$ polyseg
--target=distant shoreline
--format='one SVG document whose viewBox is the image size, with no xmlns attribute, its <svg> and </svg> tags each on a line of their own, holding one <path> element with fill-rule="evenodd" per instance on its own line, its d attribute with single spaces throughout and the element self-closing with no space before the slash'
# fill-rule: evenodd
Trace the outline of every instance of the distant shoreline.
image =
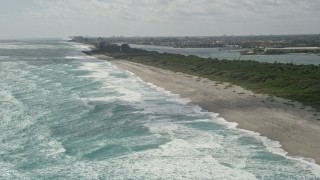
<svg viewBox="0 0 320 180">
<path fill-rule="evenodd" d="M 320 122 L 316 120 L 315 116 L 311 113 L 309 108 L 304 109 L 298 108 L 304 105 L 284 99 L 271 97 L 266 95 L 256 94 L 237 86 L 226 83 L 220 83 L 206 79 L 181 73 L 176 73 L 171 71 L 124 60 L 114 59 L 110 57 L 99 54 L 91 54 L 101 60 L 107 60 L 120 68 L 134 73 L 143 80 L 154 84 L 167 90 L 180 95 L 181 97 L 190 99 L 195 104 L 200 105 L 203 109 L 220 114 L 220 116 L 231 122 L 237 122 L 240 128 L 257 132 L 264 136 L 266 136 L 272 140 L 280 142 L 284 150 L 288 152 L 290 156 L 297 156 L 314 159 L 319 165 L 320 161 L 320 156 L 319 152 L 320 148 Z"/>
</svg>

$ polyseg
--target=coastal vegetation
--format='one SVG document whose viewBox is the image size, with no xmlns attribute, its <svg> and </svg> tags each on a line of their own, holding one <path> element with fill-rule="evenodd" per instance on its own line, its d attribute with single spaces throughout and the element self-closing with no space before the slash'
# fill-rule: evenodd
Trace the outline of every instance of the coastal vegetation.
<svg viewBox="0 0 320 180">
<path fill-rule="evenodd" d="M 112 57 L 116 59 L 122 59 L 134 62 L 156 67 L 173 71 L 180 72 L 205 78 L 216 81 L 227 82 L 244 87 L 257 93 L 263 93 L 273 96 L 285 98 L 303 103 L 303 104 L 312 106 L 316 110 L 320 111 L 320 65 L 306 65 L 284 64 L 275 62 L 273 63 L 263 63 L 254 61 L 224 60 L 208 58 L 201 58 L 197 56 L 187 56 L 174 54 L 162 53 L 131 48 L 126 45 L 119 46 L 117 45 L 111 44 L 102 48 L 97 49 L 85 53 L 92 54 L 104 54 Z"/>
</svg>

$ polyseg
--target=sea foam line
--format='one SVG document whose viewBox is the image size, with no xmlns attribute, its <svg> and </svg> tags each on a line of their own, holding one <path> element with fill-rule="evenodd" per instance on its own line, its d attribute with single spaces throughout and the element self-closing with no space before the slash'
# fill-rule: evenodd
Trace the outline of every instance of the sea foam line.
<svg viewBox="0 0 320 180">
<path fill-rule="evenodd" d="M 192 106 L 193 110 L 199 113 L 205 113 L 211 116 L 212 118 L 211 120 L 228 128 L 228 129 L 243 133 L 248 136 L 253 138 L 259 141 L 261 141 L 268 151 L 274 154 L 276 154 L 291 160 L 298 161 L 302 163 L 311 167 L 312 173 L 316 174 L 315 175 L 320 177 L 320 165 L 316 164 L 315 160 L 311 158 L 306 158 L 298 156 L 289 156 L 287 152 L 283 149 L 282 150 L 282 146 L 279 141 L 276 141 L 272 140 L 265 136 L 263 136 L 259 133 L 254 131 L 247 130 L 239 128 L 239 124 L 235 122 L 232 122 L 228 121 L 222 117 L 220 117 L 220 114 L 213 112 L 208 112 L 198 105 L 193 104 L 191 100 L 187 98 L 181 98 L 181 96 L 170 91 L 168 91 L 161 87 L 155 85 L 149 82 L 144 82 L 141 78 L 134 74 L 135 73 L 129 72 L 141 81 L 141 82 L 146 84 L 155 89 L 158 91 L 162 92 L 172 97 L 174 101 L 186 105 L 188 104 Z"/>
<path fill-rule="evenodd" d="M 242 133 L 259 141 L 263 143 L 263 144 L 269 152 L 279 155 L 288 159 L 300 162 L 310 167 L 313 174 L 320 177 L 320 165 L 316 164 L 314 159 L 310 158 L 306 158 L 298 156 L 289 156 L 287 152 L 283 149 L 282 150 L 282 146 L 279 141 L 276 141 L 272 140 L 265 136 L 262 136 L 260 133 L 248 130 L 242 129 L 238 127 L 239 123 L 233 122 L 228 121 L 222 117 L 217 113 L 213 112 L 208 112 L 198 105 L 193 104 L 191 100 L 188 98 L 183 98 L 178 94 L 176 94 L 161 87 L 157 86 L 152 83 L 143 81 L 143 80 L 134 73 L 127 70 L 124 70 L 133 76 L 137 79 L 142 83 L 147 85 L 154 89 L 167 95 L 171 97 L 176 102 L 186 105 L 191 105 L 194 111 L 197 112 L 201 113 L 205 113 L 211 116 L 212 118 L 211 120 L 226 127 L 231 130 Z M 108 62 L 108 64 L 120 70 L 123 70 L 118 67 Z"/>
</svg>

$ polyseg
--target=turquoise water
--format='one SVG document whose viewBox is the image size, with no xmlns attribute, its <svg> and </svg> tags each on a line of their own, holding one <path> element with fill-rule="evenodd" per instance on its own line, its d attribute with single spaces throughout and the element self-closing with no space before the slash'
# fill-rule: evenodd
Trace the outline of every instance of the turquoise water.
<svg viewBox="0 0 320 180">
<path fill-rule="evenodd" d="M 143 45 L 139 45 L 131 44 L 131 47 L 137 48 L 164 53 L 164 52 L 169 53 L 187 55 L 194 55 L 205 58 L 214 58 L 230 60 L 252 60 L 262 62 L 272 63 L 276 62 L 281 63 L 307 64 L 311 64 L 318 65 L 320 64 L 320 54 L 294 54 L 272 55 L 241 55 L 240 52 L 242 50 L 220 50 L 217 48 L 177 48 L 162 46 Z"/>
<path fill-rule="evenodd" d="M 0 179 L 245 179 L 320 179 L 320 167 L 301 158 L 286 157 L 277 142 L 273 142 L 252 132 L 236 129 L 234 124 L 228 123 L 213 113 L 204 112 L 198 107 L 160 88 L 144 82 L 131 73 L 117 68 L 107 62 L 86 56 L 81 51 L 89 48 L 82 45 L 65 42 L 61 40 L 40 40 L 36 41 L 0 41 L 0 175 Z"/>
</svg>

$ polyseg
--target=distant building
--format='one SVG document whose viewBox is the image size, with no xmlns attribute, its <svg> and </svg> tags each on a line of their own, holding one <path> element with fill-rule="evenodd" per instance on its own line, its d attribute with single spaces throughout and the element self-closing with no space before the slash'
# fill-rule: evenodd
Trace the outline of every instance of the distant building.
<svg viewBox="0 0 320 180">
<path fill-rule="evenodd" d="M 98 41 L 96 46 L 98 46 L 96 47 L 101 49 L 107 47 L 109 44 L 110 46 L 110 43 L 106 41 Z"/>
</svg>

